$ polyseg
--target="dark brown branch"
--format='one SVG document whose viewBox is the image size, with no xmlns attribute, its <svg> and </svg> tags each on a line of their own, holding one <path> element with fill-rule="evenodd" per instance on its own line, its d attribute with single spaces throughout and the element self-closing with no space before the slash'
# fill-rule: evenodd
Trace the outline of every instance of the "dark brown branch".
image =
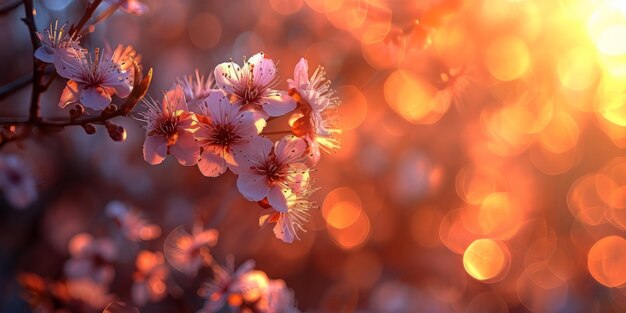
<svg viewBox="0 0 626 313">
<path fill-rule="evenodd" d="M 19 1 L 15 1 L 0 8 L 0 15 L 3 15 L 8 13 L 20 6 L 23 2 L 21 0 Z"/>
<path fill-rule="evenodd" d="M 142 79 L 139 67 L 136 63 L 134 68 L 136 80 L 131 94 L 127 97 L 122 105 L 114 111 L 110 112 L 104 112 L 100 115 L 96 116 L 88 116 L 74 119 L 50 120 L 39 119 L 35 120 L 30 119 L 26 120 L 12 119 L 0 120 L 0 125 L 13 126 L 19 126 L 22 131 L 9 137 L 0 138 L 0 147 L 9 142 L 23 139 L 29 137 L 33 128 L 41 129 L 45 133 L 54 132 L 62 129 L 67 126 L 85 126 L 93 124 L 101 124 L 106 125 L 110 119 L 120 116 L 127 116 L 145 95 L 151 82 L 153 72 L 151 68 L 143 79 Z"/>
<path fill-rule="evenodd" d="M 33 56 L 33 74 L 32 81 L 33 83 L 31 97 L 31 102 L 29 110 L 29 121 L 35 121 L 39 119 L 39 98 L 41 91 L 40 80 L 41 82 L 41 75 L 40 62 Z M 34 18 L 34 11 L 33 0 L 23 0 L 25 12 L 25 18 L 22 19 L 28 28 L 34 52 L 41 46 L 36 34 L 37 31 Z"/>
<path fill-rule="evenodd" d="M 78 35 L 87 22 L 91 17 L 94 13 L 98 6 L 101 4 L 102 0 L 94 0 L 87 8 L 84 14 L 78 23 L 78 24 L 72 26 L 69 33 L 73 35 Z"/>
<path fill-rule="evenodd" d="M 32 74 L 30 73 L 28 74 L 23 76 L 5 85 L 1 86 L 0 87 L 0 100 L 1 100 L 15 92 L 31 84 L 32 80 Z"/>
</svg>

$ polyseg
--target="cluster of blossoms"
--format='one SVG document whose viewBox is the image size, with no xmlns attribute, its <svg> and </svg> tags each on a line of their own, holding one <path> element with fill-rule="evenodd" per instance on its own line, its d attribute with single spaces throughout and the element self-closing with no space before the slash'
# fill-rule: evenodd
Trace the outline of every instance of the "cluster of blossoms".
<svg viewBox="0 0 626 313">
<path fill-rule="evenodd" d="M 329 152 L 340 147 L 335 135 L 340 132 L 335 123 L 335 113 L 339 102 L 330 88 L 330 82 L 325 79 L 324 70 L 320 67 L 309 77 L 307 60 L 301 59 L 296 66 L 293 79 L 288 79 L 289 91 L 276 90 L 278 83 L 277 69 L 273 60 L 263 53 L 256 53 L 241 66 L 231 61 L 220 64 L 214 69 L 214 80 L 200 75 L 190 76 L 177 80 L 174 88 L 166 92 L 160 102 L 153 100 L 145 101 L 147 109 L 139 118 L 146 123 L 147 135 L 144 145 L 144 159 L 151 164 L 160 164 L 168 155 L 172 155 L 182 166 L 196 166 L 205 177 L 216 177 L 229 170 L 238 176 L 237 187 L 246 199 L 257 202 L 264 209 L 259 220 L 260 224 L 276 223 L 274 230 L 276 237 L 288 243 L 298 238 L 297 230 L 302 230 L 310 210 L 316 206 L 308 198 L 315 189 L 311 184 L 310 171 L 319 162 L 322 150 Z M 270 122 L 290 113 L 288 130 L 263 132 Z M 268 136 L 276 134 L 287 134 L 274 142 Z"/>
<path fill-rule="evenodd" d="M 79 39 L 76 34 L 69 34 L 65 29 L 65 25 L 59 28 L 58 21 L 47 30 L 47 34 L 37 33 L 42 45 L 35 52 L 35 57 L 41 61 L 53 64 L 58 75 L 68 80 L 60 98 L 59 106 L 63 108 L 69 105 L 79 105 L 101 111 L 111 104 L 113 95 L 123 98 L 128 97 L 132 91 L 134 80 L 133 62 L 138 62 L 140 58 L 132 47 L 119 45 L 114 49 L 95 49 L 92 54 L 79 45 Z"/>
<path fill-rule="evenodd" d="M 232 256 L 228 259 L 226 267 L 219 265 L 211 255 L 210 249 L 217 244 L 218 232 L 214 229 L 205 229 L 199 224 L 194 225 L 193 230 L 190 234 L 182 226 L 175 229 L 166 237 L 163 251 L 151 250 L 143 247 L 138 251 L 129 248 L 157 239 L 160 235 L 160 228 L 156 235 L 146 238 L 135 236 L 158 227 L 145 221 L 137 211 L 120 202 L 115 201 L 108 204 L 106 210 L 117 230 L 108 236 L 95 237 L 87 233 L 76 234 L 70 240 L 68 246 L 70 257 L 64 264 L 64 278 L 58 281 L 48 281 L 34 274 L 22 274 L 19 280 L 28 293 L 27 299 L 37 312 L 59 312 L 65 309 L 84 311 L 102 310 L 106 305 L 105 312 L 113 312 L 108 304 L 115 300 L 116 296 L 109 291 L 114 280 L 117 265 L 122 265 L 129 252 L 133 253 L 135 268 L 132 278 L 131 295 L 132 305 L 141 307 L 149 303 L 157 303 L 172 295 L 179 288 L 172 278 L 171 269 L 175 269 L 193 279 L 197 278 L 199 269 L 206 267 L 212 269 L 212 275 L 201 287 L 198 294 L 206 298 L 205 303 L 198 313 L 221 312 L 227 307 L 234 312 L 251 310 L 255 312 L 282 312 L 287 313 L 298 312 L 292 292 L 282 280 L 270 280 L 264 272 L 253 269 L 254 261 L 247 261 L 235 271 Z M 125 240 L 116 240 L 114 234 L 122 235 Z"/>
</svg>

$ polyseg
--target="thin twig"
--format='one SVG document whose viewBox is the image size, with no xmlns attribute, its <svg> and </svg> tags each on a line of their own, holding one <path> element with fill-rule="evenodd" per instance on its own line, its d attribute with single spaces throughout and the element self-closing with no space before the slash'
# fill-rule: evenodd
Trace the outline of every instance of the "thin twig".
<svg viewBox="0 0 626 313">
<path fill-rule="evenodd" d="M 133 109 L 140 100 L 144 97 L 151 82 L 152 76 L 152 68 L 145 77 L 141 80 L 141 73 L 137 64 L 135 64 L 135 76 L 137 80 L 133 88 L 133 92 L 119 108 L 112 112 L 108 113 L 104 113 L 98 116 L 90 116 L 74 119 L 50 120 L 46 120 L 39 118 L 35 120 L 29 119 L 26 120 L 18 118 L 8 118 L 4 120 L 0 120 L 0 125 L 9 125 L 18 126 L 22 133 L 17 133 L 10 137 L 5 137 L 0 139 L 0 148 L 9 142 L 20 140 L 28 137 L 32 133 L 33 128 L 37 128 L 46 130 L 61 130 L 67 126 L 84 126 L 92 124 L 106 124 L 111 119 L 120 116 L 127 116 Z"/>
<path fill-rule="evenodd" d="M 23 2 L 20 0 L 19 1 L 15 1 L 12 3 L 8 4 L 1 8 L 0 9 L 0 15 L 4 15 L 4 14 L 8 13 L 14 9 L 15 9 L 20 6 Z"/>
<path fill-rule="evenodd" d="M 5 85 L 1 86 L 0 87 L 0 100 L 1 100 L 15 92 L 29 85 L 32 81 L 32 73 L 23 76 Z"/>
<path fill-rule="evenodd" d="M 22 88 L 27 86 L 32 83 L 32 79 L 33 77 L 32 73 L 28 73 L 18 78 L 13 81 L 6 84 L 7 85 L 0 86 L 0 100 L 1 100 L 12 94 L 16 92 Z M 50 84 L 56 75 L 56 72 L 50 67 L 46 67 L 42 74 L 50 75 L 54 76 L 50 78 Z M 48 88 L 44 84 L 44 89 Z"/>
<path fill-rule="evenodd" d="M 81 32 L 80 36 L 82 37 L 89 33 L 91 28 L 93 27 L 117 11 L 119 4 L 115 4 L 117 5 L 112 5 L 110 6 L 103 12 L 99 15 L 95 17 L 93 22 L 85 29 Z"/>
<path fill-rule="evenodd" d="M 29 121 L 37 121 L 39 118 L 39 98 L 41 91 L 41 74 L 40 63 L 33 55 L 33 71 L 31 101 L 29 112 Z M 34 18 L 34 11 L 33 0 L 23 0 L 25 12 L 25 18 L 22 19 L 29 29 L 30 36 L 34 52 L 40 47 L 40 43 L 36 35 L 37 31 Z"/>
<path fill-rule="evenodd" d="M 70 34 L 79 34 L 87 22 L 91 17 L 95 11 L 102 1 L 103 0 L 94 0 L 87 8 L 84 14 L 78 24 L 70 28 Z"/>
<path fill-rule="evenodd" d="M 290 130 L 282 130 L 278 131 L 273 131 L 263 132 L 260 134 L 265 135 L 275 135 L 286 134 L 290 134 L 293 132 Z"/>
</svg>

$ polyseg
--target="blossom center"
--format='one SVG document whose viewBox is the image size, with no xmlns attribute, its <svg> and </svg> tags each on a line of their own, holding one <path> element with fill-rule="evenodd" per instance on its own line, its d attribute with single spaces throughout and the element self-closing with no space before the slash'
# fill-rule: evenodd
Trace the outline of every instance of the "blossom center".
<svg viewBox="0 0 626 313">
<path fill-rule="evenodd" d="M 223 124 L 219 125 L 215 125 L 213 134 L 211 140 L 213 144 L 219 146 L 224 147 L 228 147 L 233 144 L 240 140 L 241 138 L 237 133 L 234 126 L 231 124 Z"/>
</svg>

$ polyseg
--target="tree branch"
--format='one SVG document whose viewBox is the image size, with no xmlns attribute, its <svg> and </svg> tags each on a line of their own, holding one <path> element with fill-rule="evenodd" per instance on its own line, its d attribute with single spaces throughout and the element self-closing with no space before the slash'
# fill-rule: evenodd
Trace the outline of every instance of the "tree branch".
<svg viewBox="0 0 626 313">
<path fill-rule="evenodd" d="M 70 29 L 69 33 L 73 35 L 78 35 L 87 22 L 91 17 L 95 11 L 102 1 L 103 0 L 94 0 L 87 8 L 87 9 L 78 24 L 72 26 Z"/>
</svg>

